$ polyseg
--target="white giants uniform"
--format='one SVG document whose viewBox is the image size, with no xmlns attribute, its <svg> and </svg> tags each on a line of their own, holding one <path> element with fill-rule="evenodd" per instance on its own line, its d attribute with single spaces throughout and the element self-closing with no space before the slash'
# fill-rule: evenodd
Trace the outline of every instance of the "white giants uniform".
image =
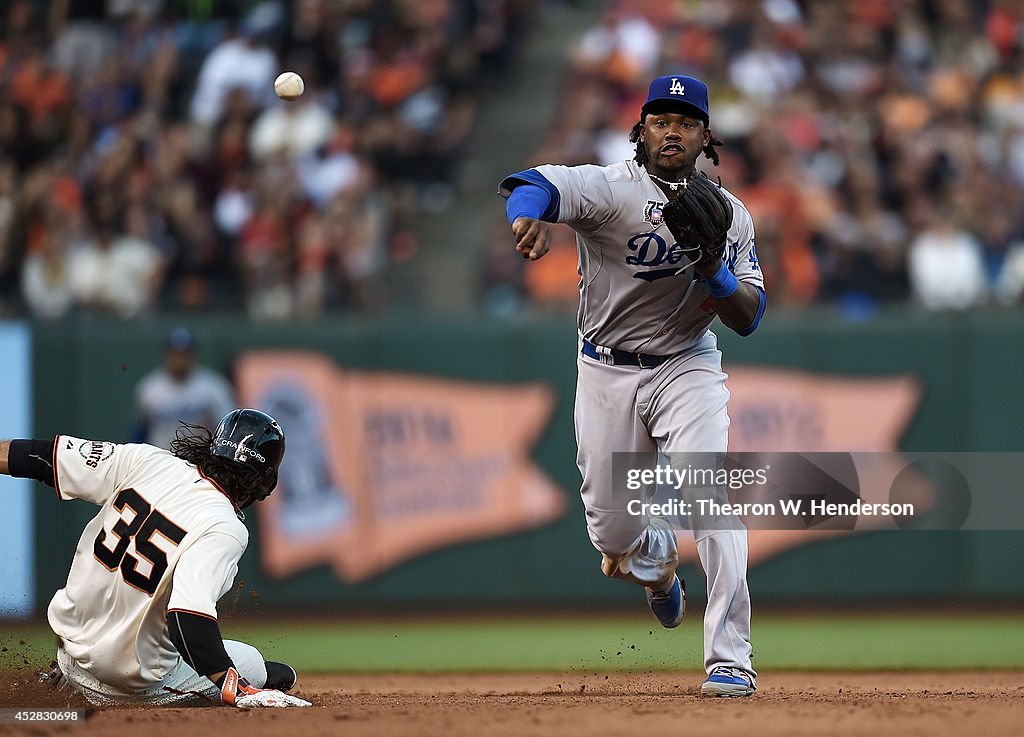
<svg viewBox="0 0 1024 737">
<path fill-rule="evenodd" d="M 578 378 L 575 411 L 578 458 L 589 534 L 595 547 L 604 554 L 603 569 L 607 575 L 658 589 L 671 581 L 678 563 L 675 533 L 663 521 L 626 513 L 627 498 L 613 489 L 612 453 L 725 453 L 728 439 L 728 396 L 716 336 L 708 329 L 715 316 L 708 286 L 698 276 L 664 223 L 662 212 L 669 199 L 637 162 L 627 161 L 610 166 L 541 166 L 509 176 L 501 184 L 500 193 L 506 196 L 521 183 L 542 186 L 552 199 L 544 220 L 569 224 L 577 234 L 580 280 Z M 704 624 L 705 666 L 708 672 L 719 666 L 737 667 L 755 675 L 750 658 L 750 607 L 746 579 L 746 531 L 698 530 L 695 534 L 699 554 L 708 578 L 708 603 Z M 763 289 L 763 277 L 757 261 L 751 217 L 738 198 L 725 191 L 733 205 L 733 221 L 727 235 L 725 262 L 737 279 Z M 613 352 L 624 351 L 657 359 L 652 368 L 620 363 Z"/>
<path fill-rule="evenodd" d="M 66 675 L 93 696 L 148 695 L 158 701 L 165 688 L 209 690 L 213 683 L 198 676 L 184 663 L 168 638 L 165 616 L 168 609 L 178 609 L 217 619 L 216 602 L 233 584 L 239 560 L 248 543 L 248 533 L 228 498 L 193 466 L 163 450 L 147 445 L 119 445 L 60 435 L 55 440 L 54 477 L 61 500 L 86 499 L 102 507 L 80 538 L 65 587 L 56 592 L 48 608 L 48 621 L 61 642 L 57 660 Z"/>
</svg>

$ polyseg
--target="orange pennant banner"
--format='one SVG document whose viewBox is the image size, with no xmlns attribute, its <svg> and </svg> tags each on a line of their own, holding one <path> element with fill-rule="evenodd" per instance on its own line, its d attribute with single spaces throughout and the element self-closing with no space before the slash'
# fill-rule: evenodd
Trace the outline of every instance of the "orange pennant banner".
<svg viewBox="0 0 1024 737">
<path fill-rule="evenodd" d="M 731 368 L 728 373 L 730 427 L 729 452 L 802 452 L 891 453 L 877 459 L 878 466 L 866 470 L 873 477 L 888 479 L 901 469 L 896 452 L 900 440 L 922 396 L 919 384 L 914 378 L 904 376 L 873 378 L 832 376 L 784 369 L 744 366 Z M 751 567 L 787 550 L 853 532 L 833 530 L 753 530 L 748 533 L 748 562 Z M 696 561 L 698 555 L 688 532 L 689 542 L 680 546 L 680 560 Z M 860 532 L 882 523 L 878 518 L 863 518 L 854 532 Z M 887 489 L 889 484 L 866 479 L 861 487 L 870 490 Z M 869 502 L 881 502 L 885 499 L 865 498 Z"/>
<path fill-rule="evenodd" d="M 277 579 L 325 562 L 330 564 L 343 582 L 360 582 L 424 552 L 465 541 L 492 537 L 543 525 L 565 514 L 566 496 L 529 458 L 530 450 L 543 430 L 554 406 L 554 395 L 545 385 L 493 385 L 400 374 L 345 371 L 316 352 L 251 352 L 243 356 L 237 368 L 240 395 L 247 404 L 268 411 L 282 424 L 288 437 L 278 489 L 259 509 L 263 569 Z"/>
<path fill-rule="evenodd" d="M 727 385 L 731 394 L 729 409 L 731 421 L 729 439 L 729 452 L 882 452 L 895 451 L 920 399 L 921 393 L 917 381 L 910 377 L 865 378 L 832 376 L 773 368 L 737 367 L 730 370 Z"/>
</svg>

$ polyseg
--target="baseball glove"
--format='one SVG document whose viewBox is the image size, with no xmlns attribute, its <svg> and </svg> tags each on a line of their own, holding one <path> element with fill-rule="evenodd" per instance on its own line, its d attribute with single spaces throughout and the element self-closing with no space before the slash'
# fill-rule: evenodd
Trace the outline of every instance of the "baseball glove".
<svg viewBox="0 0 1024 737">
<path fill-rule="evenodd" d="M 665 223 L 677 242 L 695 265 L 713 264 L 722 257 L 725 250 L 727 233 L 732 223 L 733 213 L 732 204 L 722 191 L 721 187 L 700 171 L 689 177 L 677 193 L 676 198 L 668 202 L 663 211 Z"/>
</svg>

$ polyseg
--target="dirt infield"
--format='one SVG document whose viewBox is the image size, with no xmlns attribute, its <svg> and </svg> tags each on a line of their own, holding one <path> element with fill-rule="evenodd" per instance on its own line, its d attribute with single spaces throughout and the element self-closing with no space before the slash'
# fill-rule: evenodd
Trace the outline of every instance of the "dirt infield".
<svg viewBox="0 0 1024 737">
<path fill-rule="evenodd" d="M 720 734 L 791 737 L 804 735 L 933 737 L 1018 734 L 1024 719 L 1024 672 L 967 673 L 764 673 L 756 697 L 741 700 L 703 699 L 697 696 L 701 673 L 566 675 L 541 674 L 317 676 L 304 679 L 297 692 L 315 702 L 315 709 L 247 712 L 223 708 L 195 709 L 99 709 L 90 711 L 84 728 L 68 725 L 0 726 L 0 734 L 64 735 L 77 732 L 98 737 L 115 737 L 142 732 L 148 737 L 179 737 L 184 734 L 250 737 L 255 733 L 302 737 L 320 735 L 419 737 L 430 735 L 546 735 L 562 737 L 645 734 L 686 735 Z M 69 702 L 21 675 L 6 674 L 0 706 L 60 706 Z"/>
</svg>

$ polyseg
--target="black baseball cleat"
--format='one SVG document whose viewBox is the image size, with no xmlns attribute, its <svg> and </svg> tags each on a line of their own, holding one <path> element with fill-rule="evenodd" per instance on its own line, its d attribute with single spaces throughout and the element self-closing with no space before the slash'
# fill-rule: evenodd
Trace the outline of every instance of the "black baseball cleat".
<svg viewBox="0 0 1024 737">
<path fill-rule="evenodd" d="M 294 688 L 297 682 L 297 673 L 292 667 L 286 664 L 274 661 L 265 661 L 267 673 L 267 678 L 263 688 L 270 689 L 274 689 L 283 692 L 287 692 Z"/>
</svg>

